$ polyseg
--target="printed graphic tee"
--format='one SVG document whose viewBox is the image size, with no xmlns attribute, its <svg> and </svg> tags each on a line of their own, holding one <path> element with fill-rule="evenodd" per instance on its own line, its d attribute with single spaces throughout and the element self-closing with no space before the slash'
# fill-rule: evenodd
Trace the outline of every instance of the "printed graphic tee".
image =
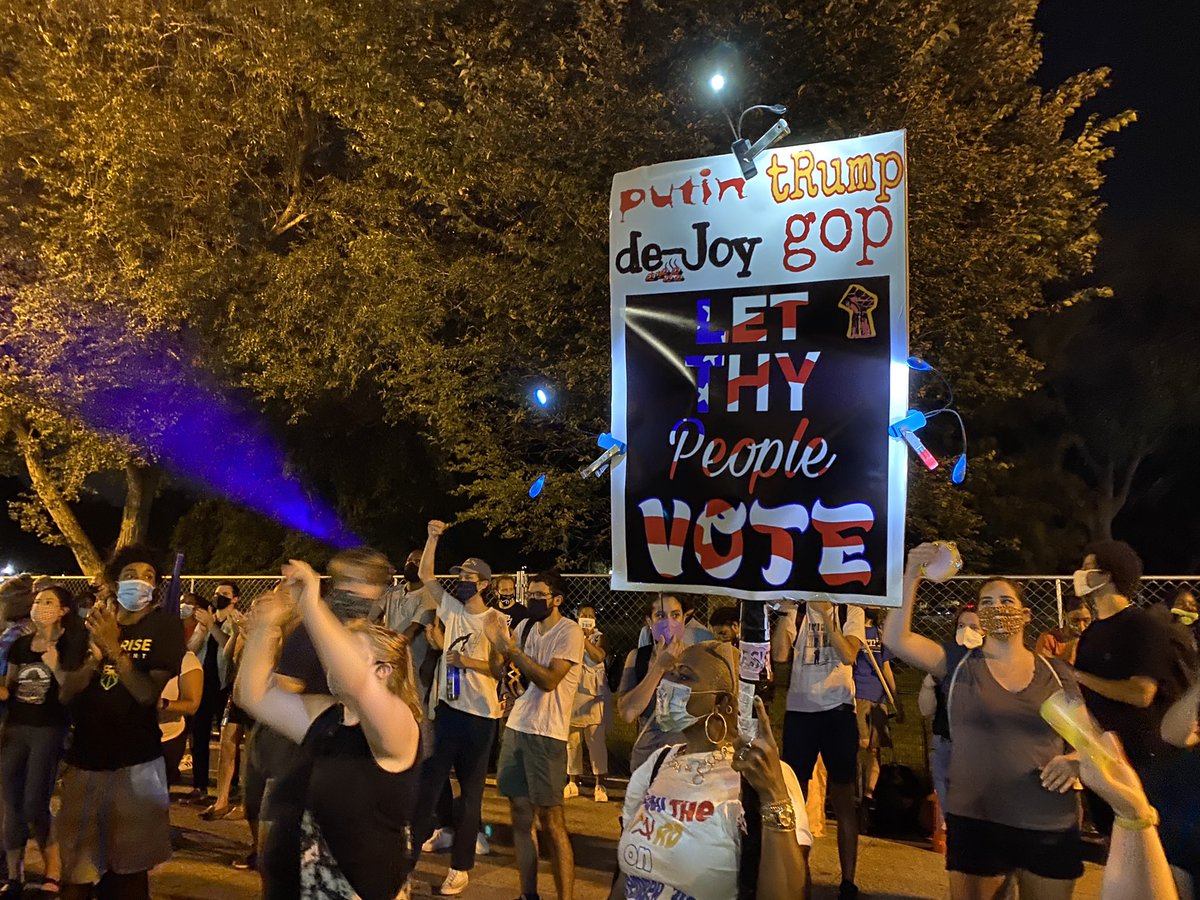
<svg viewBox="0 0 1200 900">
<path fill-rule="evenodd" d="M 42 660 L 42 653 L 32 650 L 33 635 L 27 635 L 16 640 L 9 654 L 9 672 L 12 683 L 6 718 L 7 725 L 40 726 L 66 726 L 69 721 L 66 707 L 60 702 L 58 685 L 51 670 Z M 79 668 L 88 649 L 88 633 L 80 627 L 65 630 L 56 642 L 60 668 L 68 671 Z"/>
<path fill-rule="evenodd" d="M 683 754 L 681 748 L 670 748 L 652 784 L 648 783 L 654 766 L 654 757 L 638 768 L 630 780 L 623 813 L 624 828 L 618 848 L 619 865 L 626 878 L 626 898 L 641 900 L 732 900 L 738 896 L 738 870 L 742 838 L 741 778 L 726 759 L 704 775 L 702 784 L 694 784 L 694 769 L 673 770 L 671 760 L 701 762 L 708 754 Z M 795 840 L 802 846 L 812 846 L 802 790 L 792 769 L 783 763 L 783 773 L 796 818 Z"/>
<path fill-rule="evenodd" d="M 797 712 L 820 712 L 855 703 L 853 667 L 841 661 L 826 632 L 824 619 L 809 606 L 797 629 L 797 613 L 789 613 L 775 625 L 785 641 L 793 647 L 792 671 L 787 699 L 787 710 Z M 865 645 L 865 616 L 861 607 L 847 606 L 845 610 L 845 621 L 841 628 L 843 636 L 856 638 Z"/>
<path fill-rule="evenodd" d="M 68 706 L 76 728 L 66 757 L 69 765 L 88 770 L 115 770 L 140 764 L 158 758 L 162 753 L 157 704 L 144 705 L 138 702 L 120 682 L 116 669 L 110 661 L 101 664 L 88 685 Z M 174 676 L 179 673 L 185 649 L 182 623 L 178 616 L 170 616 L 160 609 L 154 609 L 138 622 L 120 627 L 121 646 L 138 672 L 165 671 Z"/>
<path fill-rule="evenodd" d="M 885 663 L 895 658 L 889 649 L 883 646 L 880 631 L 876 626 L 865 627 L 865 641 L 863 649 L 856 658 L 853 671 L 856 699 L 869 701 L 873 703 L 882 703 L 885 698 L 884 686 L 871 663 L 867 653 L 872 653 L 881 673 Z"/>
</svg>

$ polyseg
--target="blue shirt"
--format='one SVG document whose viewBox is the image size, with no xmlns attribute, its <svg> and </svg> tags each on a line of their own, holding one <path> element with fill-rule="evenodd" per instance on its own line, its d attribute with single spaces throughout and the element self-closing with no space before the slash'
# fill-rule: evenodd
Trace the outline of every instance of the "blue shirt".
<svg viewBox="0 0 1200 900">
<path fill-rule="evenodd" d="M 856 658 L 853 670 L 856 698 L 877 703 L 882 702 L 885 697 L 884 687 L 866 655 L 869 651 L 874 654 L 875 660 L 881 671 L 885 663 L 894 658 L 893 654 L 883 646 L 879 629 L 875 626 L 865 627 L 866 641 L 863 650 Z"/>
</svg>

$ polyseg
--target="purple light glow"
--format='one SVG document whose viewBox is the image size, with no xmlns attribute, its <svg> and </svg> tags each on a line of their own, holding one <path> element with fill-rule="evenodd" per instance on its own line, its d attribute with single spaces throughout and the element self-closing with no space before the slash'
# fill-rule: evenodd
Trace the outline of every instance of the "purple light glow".
<svg viewBox="0 0 1200 900">
<path fill-rule="evenodd" d="M 90 304 L 86 314 L 77 315 L 64 336 L 31 335 L 16 346 L 10 342 L 5 348 L 10 359 L 27 372 L 40 400 L 98 431 L 125 440 L 141 454 L 207 490 L 256 511 L 284 525 L 342 548 L 361 542 L 341 524 L 335 512 L 288 474 L 284 451 L 260 417 L 221 388 L 214 377 L 203 371 L 174 335 L 132 335 L 122 322 L 97 322 L 105 314 L 99 304 Z"/>
</svg>

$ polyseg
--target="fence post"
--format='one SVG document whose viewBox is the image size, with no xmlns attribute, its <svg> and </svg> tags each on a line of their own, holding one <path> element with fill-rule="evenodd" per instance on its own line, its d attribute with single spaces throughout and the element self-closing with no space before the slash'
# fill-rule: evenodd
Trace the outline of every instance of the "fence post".
<svg viewBox="0 0 1200 900">
<path fill-rule="evenodd" d="M 195 577 L 189 577 L 189 593 L 195 593 L 195 584 L 196 580 Z"/>
<path fill-rule="evenodd" d="M 516 573 L 515 580 L 516 598 L 519 603 L 525 604 L 528 587 L 528 572 L 523 568 Z"/>
<path fill-rule="evenodd" d="M 1061 628 L 1064 622 L 1063 599 L 1062 594 L 1062 579 L 1055 578 L 1055 583 L 1057 610 L 1058 626 Z"/>
</svg>

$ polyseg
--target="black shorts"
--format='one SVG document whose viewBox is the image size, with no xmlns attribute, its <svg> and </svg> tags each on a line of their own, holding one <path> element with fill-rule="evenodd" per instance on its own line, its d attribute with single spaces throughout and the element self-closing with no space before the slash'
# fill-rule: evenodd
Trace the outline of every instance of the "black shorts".
<svg viewBox="0 0 1200 900">
<path fill-rule="evenodd" d="M 1078 829 L 1074 827 L 1061 831 L 1037 831 L 948 814 L 945 816 L 947 845 L 946 866 L 948 871 L 986 877 L 1005 875 L 1020 870 L 1048 879 L 1073 880 L 1083 876 L 1082 846 Z"/>
<path fill-rule="evenodd" d="M 817 712 L 786 712 L 783 731 L 782 758 L 794 771 L 805 794 L 819 755 L 823 759 L 830 785 L 853 785 L 856 779 L 859 744 L 858 726 L 855 708 L 852 704 L 845 704 L 834 709 Z"/>
<path fill-rule="evenodd" d="M 241 725 L 246 730 L 255 723 L 253 717 L 238 705 L 230 698 L 223 717 L 222 725 L 231 724 Z"/>
</svg>

